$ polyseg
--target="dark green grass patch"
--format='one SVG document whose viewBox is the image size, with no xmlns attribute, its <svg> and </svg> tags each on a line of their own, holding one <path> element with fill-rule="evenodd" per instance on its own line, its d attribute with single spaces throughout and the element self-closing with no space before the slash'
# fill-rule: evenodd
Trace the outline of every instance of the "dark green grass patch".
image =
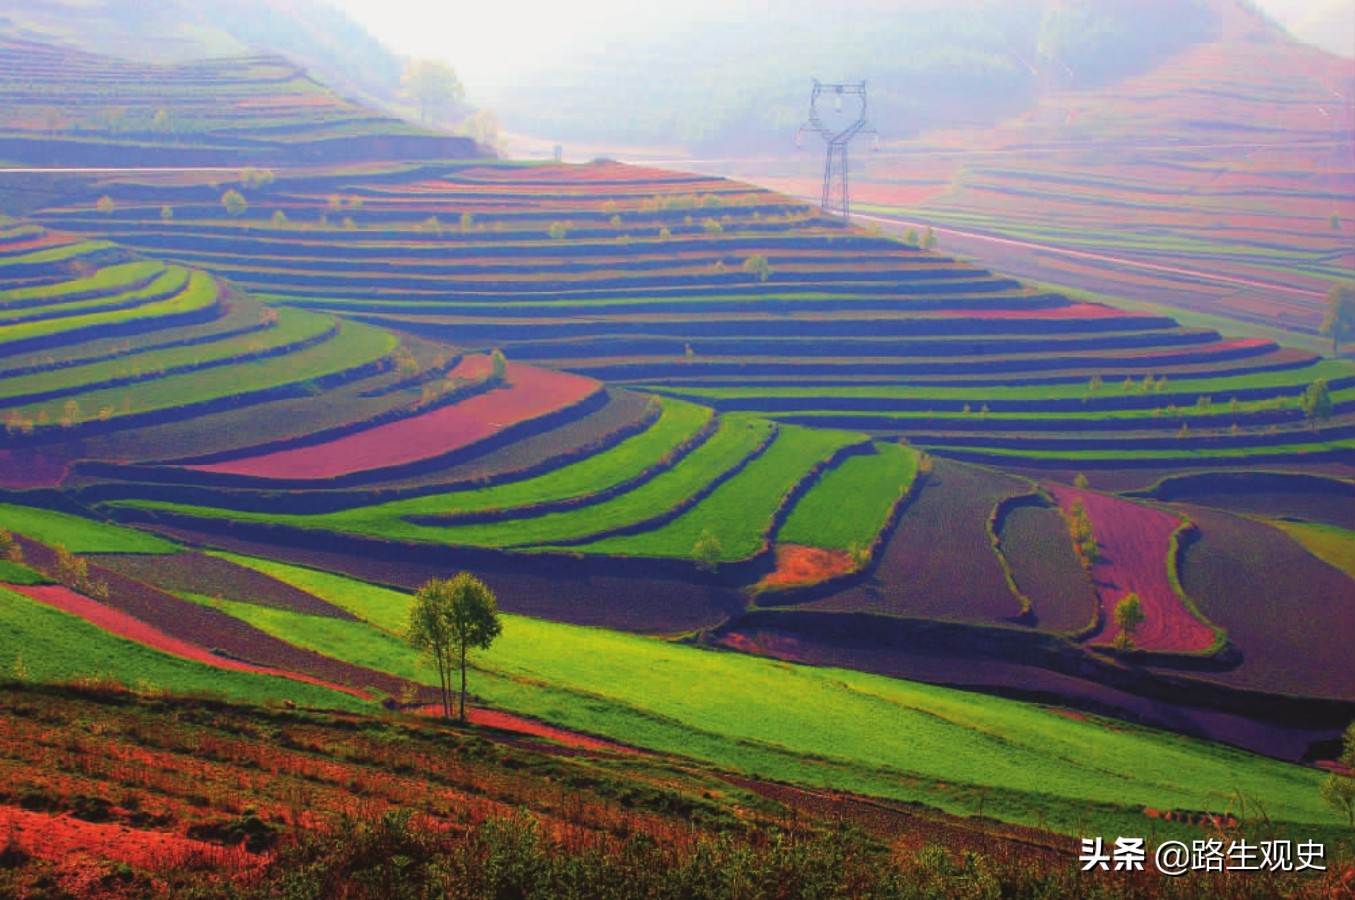
<svg viewBox="0 0 1355 900">
<path fill-rule="evenodd" d="M 869 547 L 875 540 L 899 499 L 909 491 L 917 474 L 919 457 L 917 451 L 896 444 L 878 443 L 875 454 L 849 457 L 824 474 L 795 506 L 776 536 L 778 542 L 841 550 Z"/>
<path fill-rule="evenodd" d="M 101 552 L 154 554 L 173 553 L 179 550 L 177 546 L 165 540 L 134 529 L 100 522 L 50 510 L 9 504 L 0 504 L 0 527 L 49 545 L 63 545 L 74 553 L 97 553 Z"/>
</svg>

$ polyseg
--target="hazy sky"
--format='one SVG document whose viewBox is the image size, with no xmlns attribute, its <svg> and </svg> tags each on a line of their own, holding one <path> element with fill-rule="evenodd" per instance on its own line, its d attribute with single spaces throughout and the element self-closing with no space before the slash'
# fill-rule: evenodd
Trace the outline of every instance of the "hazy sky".
<svg viewBox="0 0 1355 900">
<path fill-rule="evenodd" d="M 456 68 L 472 97 L 480 90 L 502 82 L 527 64 L 556 62 L 572 53 L 585 53 L 599 49 L 620 18 L 631 19 L 641 10 L 651 8 L 646 0 L 494 0 L 470 2 L 427 0 L 331 0 L 399 54 L 445 60 Z M 1259 5 L 1281 22 L 1288 22 L 1328 0 L 1259 0 Z M 721 7 L 719 0 L 685 0 L 679 5 L 665 3 L 666 9 L 684 8 L 699 16 Z M 770 15 L 774 15 L 775 0 L 765 0 Z"/>
</svg>

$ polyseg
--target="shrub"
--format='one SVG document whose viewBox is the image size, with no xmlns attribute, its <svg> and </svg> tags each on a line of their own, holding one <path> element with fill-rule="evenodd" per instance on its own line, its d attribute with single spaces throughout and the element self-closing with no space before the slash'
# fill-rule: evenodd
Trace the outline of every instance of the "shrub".
<svg viewBox="0 0 1355 900">
<path fill-rule="evenodd" d="M 221 203 L 227 214 L 233 218 L 239 218 L 247 211 L 248 205 L 244 197 L 237 190 L 231 189 L 225 192 L 221 197 Z"/>
</svg>

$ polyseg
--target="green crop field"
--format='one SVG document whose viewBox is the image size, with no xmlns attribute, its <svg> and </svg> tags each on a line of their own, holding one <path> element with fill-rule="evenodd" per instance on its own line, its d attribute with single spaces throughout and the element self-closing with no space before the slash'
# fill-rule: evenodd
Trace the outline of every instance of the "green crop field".
<svg viewBox="0 0 1355 900">
<path fill-rule="evenodd" d="M 0 583 L 15 585 L 34 585 L 51 583 L 50 579 L 40 573 L 21 564 L 5 559 L 0 559 Z"/>
<path fill-rule="evenodd" d="M 177 552 L 178 547 L 161 538 L 130 528 L 109 524 L 49 510 L 10 504 L 0 504 L 0 528 L 52 545 L 61 544 L 74 553 L 133 553 L 156 554 Z"/>
<path fill-rule="evenodd" d="M 868 547 L 876 538 L 898 500 L 909 491 L 918 473 L 918 451 L 895 444 L 878 443 L 874 455 L 852 456 L 824 474 L 820 480 L 795 506 L 777 535 L 779 542 L 841 550 Z"/>
<path fill-rule="evenodd" d="M 372 709 L 372 704 L 342 692 L 278 676 L 223 670 L 164 653 L 133 641 L 113 636 L 84 620 L 0 587 L 0 679 L 14 679 L 21 671 L 24 679 L 36 682 L 109 681 L 137 690 L 217 695 L 253 703 L 279 703 L 285 699 L 307 707 L 343 709 Z"/>
<path fill-rule="evenodd" d="M 334 326 L 334 321 L 328 317 L 298 310 L 284 310 L 279 313 L 277 325 L 269 329 L 199 345 L 174 347 L 137 354 L 130 358 L 121 357 L 80 366 L 70 366 L 25 376 L 0 380 L 0 401 L 22 395 L 92 386 L 114 379 L 151 376 L 159 372 L 229 360 L 238 356 L 261 355 L 297 342 L 318 337 Z"/>
<path fill-rule="evenodd" d="M 92 390 L 63 400 L 34 404 L 18 408 L 17 414 L 25 418 L 58 421 L 66 404 L 74 400 L 86 414 L 107 409 L 111 418 L 169 409 L 293 385 L 354 369 L 388 356 L 398 344 L 398 339 L 389 332 L 357 323 L 345 323 L 331 340 L 289 355 L 284 359 L 242 360 L 227 376 L 218 371 L 188 372 L 126 386 Z"/>
<path fill-rule="evenodd" d="M 200 310 L 217 303 L 218 287 L 216 281 L 205 273 L 195 272 L 189 279 L 183 291 L 168 299 L 154 301 L 131 309 L 88 313 L 74 316 L 39 320 L 0 326 L 0 345 L 26 339 L 78 332 L 93 326 L 113 324 L 139 319 L 151 319 Z"/>
<path fill-rule="evenodd" d="M 592 629 L 504 615 L 504 636 L 488 651 L 477 656 L 470 688 L 488 703 L 631 744 L 690 756 L 770 777 L 906 800 L 921 800 L 953 811 L 972 813 L 983 797 L 988 814 L 1076 833 L 1081 829 L 1143 827 L 1139 807 L 1227 810 L 1260 803 L 1272 820 L 1331 829 L 1341 818 L 1317 796 L 1318 772 L 1206 743 L 1093 718 L 1079 721 L 1027 704 L 837 669 L 808 667 Z M 365 621 L 346 622 L 224 600 L 218 606 L 263 630 L 308 649 L 430 684 L 434 675 L 398 637 L 405 627 L 409 596 L 275 563 L 229 557 L 316 593 Z"/>
<path fill-rule="evenodd" d="M 866 441 L 865 435 L 782 426 L 768 450 L 694 507 L 661 528 L 637 535 L 609 538 L 575 547 L 580 552 L 629 556 L 690 557 L 697 542 L 708 532 L 719 542 L 719 560 L 735 561 L 749 558 L 764 548 L 776 513 L 789 493 L 819 464 L 844 447 Z"/>
<path fill-rule="evenodd" d="M 719 476 L 745 460 L 771 433 L 773 426 L 766 421 L 736 416 L 723 418 L 716 433 L 673 466 L 611 500 L 573 510 L 479 524 L 451 525 L 419 525 L 391 516 L 388 511 L 375 521 L 364 510 L 327 517 L 285 517 L 262 513 L 244 514 L 197 506 L 150 501 L 127 501 L 111 505 L 153 510 L 162 510 L 210 519 L 233 518 L 265 522 L 341 528 L 354 527 L 357 531 L 386 538 L 476 546 L 499 547 L 547 544 L 553 541 L 582 537 L 645 520 L 682 503 Z M 422 500 L 410 502 L 410 508 L 444 511 L 446 507 Z M 607 471 L 589 466 L 588 478 Z M 688 428 L 700 420 L 688 419 Z M 550 475 L 539 480 L 545 485 Z M 671 437 L 663 442 L 671 447 Z"/>
</svg>

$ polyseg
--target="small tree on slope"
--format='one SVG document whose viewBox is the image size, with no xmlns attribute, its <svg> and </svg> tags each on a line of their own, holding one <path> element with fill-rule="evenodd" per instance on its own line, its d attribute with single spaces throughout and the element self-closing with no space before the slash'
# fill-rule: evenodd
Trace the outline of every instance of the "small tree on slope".
<svg viewBox="0 0 1355 900">
<path fill-rule="evenodd" d="M 1133 637 L 1138 627 L 1144 622 L 1145 617 L 1142 611 L 1140 599 L 1136 593 L 1129 593 L 1117 603 L 1114 613 L 1115 621 L 1120 630 L 1116 638 L 1116 646 L 1123 650 L 1133 649 Z"/>
<path fill-rule="evenodd" d="M 465 571 L 448 580 L 433 579 L 422 585 L 416 593 L 410 611 L 410 622 L 406 637 L 408 643 L 423 653 L 438 671 L 444 716 L 451 717 L 451 683 L 454 670 L 459 668 L 461 677 L 459 719 L 464 723 L 467 686 L 467 655 L 471 649 L 487 649 L 502 630 L 495 594 L 482 582 Z"/>
</svg>

